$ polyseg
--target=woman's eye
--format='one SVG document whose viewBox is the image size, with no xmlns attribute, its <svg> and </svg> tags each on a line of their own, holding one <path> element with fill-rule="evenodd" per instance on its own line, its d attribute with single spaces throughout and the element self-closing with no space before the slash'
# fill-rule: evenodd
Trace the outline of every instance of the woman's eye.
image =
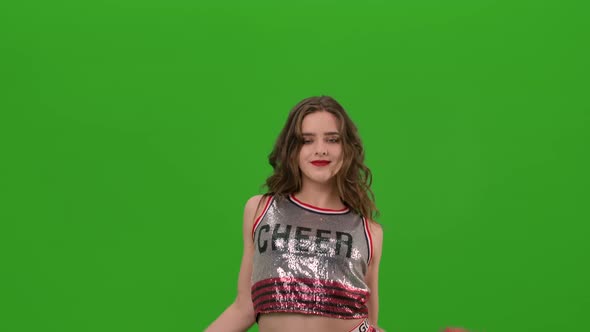
<svg viewBox="0 0 590 332">
<path fill-rule="evenodd" d="M 338 143 L 340 141 L 339 138 L 331 138 L 327 140 L 329 141 L 327 142 L 334 143 Z"/>
<path fill-rule="evenodd" d="M 303 140 L 303 144 L 308 144 L 312 143 L 312 140 Z"/>
</svg>

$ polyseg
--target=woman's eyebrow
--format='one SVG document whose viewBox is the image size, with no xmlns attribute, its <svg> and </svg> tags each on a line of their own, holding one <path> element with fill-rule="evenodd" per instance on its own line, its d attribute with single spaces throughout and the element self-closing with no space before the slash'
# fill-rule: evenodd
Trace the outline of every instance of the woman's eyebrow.
<svg viewBox="0 0 590 332">
<path fill-rule="evenodd" d="M 335 135 L 339 135 L 339 132 L 326 132 L 322 135 L 326 136 Z M 312 133 L 302 133 L 302 136 L 316 136 L 316 134 Z"/>
</svg>

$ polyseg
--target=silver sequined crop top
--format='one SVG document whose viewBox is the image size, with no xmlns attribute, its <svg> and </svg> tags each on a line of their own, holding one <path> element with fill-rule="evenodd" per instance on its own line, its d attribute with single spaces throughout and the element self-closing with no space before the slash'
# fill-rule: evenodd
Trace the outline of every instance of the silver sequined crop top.
<svg viewBox="0 0 590 332">
<path fill-rule="evenodd" d="M 372 241 L 367 220 L 347 208 L 340 210 L 322 209 L 305 204 L 291 195 L 285 198 L 267 198 L 262 214 L 255 221 L 252 231 L 255 250 L 253 264 L 251 295 L 257 318 L 260 314 L 282 312 L 316 315 L 344 319 L 368 318 L 367 302 L 370 292 L 364 279 L 372 253 Z"/>
</svg>

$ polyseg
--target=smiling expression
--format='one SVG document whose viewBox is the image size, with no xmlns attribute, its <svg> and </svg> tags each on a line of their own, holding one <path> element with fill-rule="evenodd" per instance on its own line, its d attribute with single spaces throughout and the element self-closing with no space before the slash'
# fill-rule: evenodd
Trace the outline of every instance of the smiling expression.
<svg viewBox="0 0 590 332">
<path fill-rule="evenodd" d="M 301 129 L 303 141 L 299 155 L 299 167 L 301 171 L 303 182 L 309 181 L 322 184 L 329 183 L 339 171 L 342 165 L 342 145 L 339 130 L 339 122 L 335 115 L 325 111 L 319 111 L 306 115 L 303 119 Z"/>
</svg>

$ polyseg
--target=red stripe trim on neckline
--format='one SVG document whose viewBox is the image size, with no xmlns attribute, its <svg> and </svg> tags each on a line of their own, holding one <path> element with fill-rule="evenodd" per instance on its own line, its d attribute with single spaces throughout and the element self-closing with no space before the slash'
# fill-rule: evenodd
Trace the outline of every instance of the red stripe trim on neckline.
<svg viewBox="0 0 590 332">
<path fill-rule="evenodd" d="M 300 206 L 307 209 L 318 212 L 330 214 L 343 214 L 349 212 L 349 208 L 347 207 L 340 209 L 334 210 L 336 209 L 329 209 L 317 207 L 303 202 L 298 199 L 292 194 L 290 194 L 289 197 L 291 201 Z"/>
</svg>

